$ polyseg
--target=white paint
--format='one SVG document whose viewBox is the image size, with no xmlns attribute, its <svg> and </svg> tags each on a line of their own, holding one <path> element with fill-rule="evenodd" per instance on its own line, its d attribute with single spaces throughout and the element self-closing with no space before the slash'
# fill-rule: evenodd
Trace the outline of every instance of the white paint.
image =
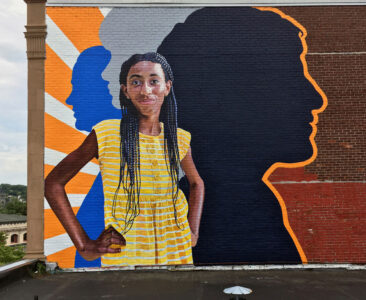
<svg viewBox="0 0 366 300">
<path fill-rule="evenodd" d="M 73 243 L 67 233 L 49 238 L 44 240 L 44 252 L 45 256 L 48 256 L 63 250 L 72 246 L 73 246 Z"/>
<path fill-rule="evenodd" d="M 77 130 L 75 126 L 76 120 L 74 117 L 74 112 L 69 108 L 53 97 L 46 92 L 45 93 L 45 112 L 62 122 L 71 127 Z"/>
<path fill-rule="evenodd" d="M 81 207 L 82 204 L 86 196 L 86 194 L 67 194 L 68 199 L 70 203 L 71 207 Z M 51 209 L 49 204 L 45 197 L 44 200 L 44 209 Z"/>
<path fill-rule="evenodd" d="M 63 104 L 55 98 L 50 95 L 46 92 L 45 93 L 45 112 L 57 119 L 63 123 L 84 134 L 87 136 L 90 132 L 82 130 L 78 130 L 76 127 L 76 119 L 75 119 L 73 110 Z"/>
<path fill-rule="evenodd" d="M 103 7 L 99 7 L 99 9 L 103 15 L 105 18 L 112 9 L 111 8 Z"/>
<path fill-rule="evenodd" d="M 64 34 L 47 14 L 46 19 L 47 29 L 48 33 L 47 35 L 46 42 L 51 49 L 66 63 L 71 70 L 72 70 L 77 59 L 80 53 L 68 38 Z"/>
<path fill-rule="evenodd" d="M 67 156 L 67 154 L 48 148 L 45 148 L 45 159 L 44 163 L 53 166 L 57 165 L 61 160 Z M 80 172 L 92 175 L 96 175 L 100 172 L 99 165 L 96 164 L 92 162 L 88 162 L 79 172 Z"/>
</svg>

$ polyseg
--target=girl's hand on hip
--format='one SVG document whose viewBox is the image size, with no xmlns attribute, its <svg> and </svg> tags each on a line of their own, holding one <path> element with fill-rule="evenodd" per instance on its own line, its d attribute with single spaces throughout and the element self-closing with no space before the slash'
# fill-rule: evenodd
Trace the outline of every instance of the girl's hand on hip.
<svg viewBox="0 0 366 300">
<path fill-rule="evenodd" d="M 191 246 L 194 247 L 196 246 L 198 239 L 198 234 L 194 234 L 191 230 Z"/>
<path fill-rule="evenodd" d="M 98 258 L 107 253 L 117 253 L 121 252 L 121 247 L 118 246 L 126 246 L 126 241 L 124 237 L 112 227 L 108 227 L 110 228 L 104 230 L 96 240 L 88 240 L 85 245 L 84 249 L 77 249 L 82 257 L 87 260 L 94 260 Z M 111 248 L 112 244 L 117 246 L 117 247 L 112 247 Z"/>
</svg>

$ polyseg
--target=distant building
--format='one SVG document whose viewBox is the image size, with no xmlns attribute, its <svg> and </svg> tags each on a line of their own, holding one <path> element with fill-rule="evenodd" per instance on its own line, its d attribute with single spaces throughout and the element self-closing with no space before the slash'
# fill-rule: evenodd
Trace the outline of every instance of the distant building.
<svg viewBox="0 0 366 300">
<path fill-rule="evenodd" d="M 7 234 L 6 246 L 18 245 L 27 243 L 27 217 L 22 215 L 0 214 L 0 232 L 3 232 Z"/>
<path fill-rule="evenodd" d="M 0 206 L 5 206 L 9 199 L 8 198 L 7 194 L 3 192 L 0 190 Z"/>
</svg>

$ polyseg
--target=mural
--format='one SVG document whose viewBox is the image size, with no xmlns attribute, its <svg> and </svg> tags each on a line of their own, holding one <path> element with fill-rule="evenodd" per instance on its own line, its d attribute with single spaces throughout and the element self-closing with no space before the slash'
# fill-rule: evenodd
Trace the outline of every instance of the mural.
<svg viewBox="0 0 366 300">
<path fill-rule="evenodd" d="M 47 43 L 46 78 L 46 139 L 45 176 L 67 155 L 80 146 L 93 127 L 97 137 L 97 154 L 99 161 L 94 158 L 87 162 L 66 185 L 65 190 L 73 211 L 82 228 L 91 240 L 114 239 L 106 246 L 115 249 L 122 247 L 110 245 L 127 242 L 120 252 L 86 259 L 76 249 L 68 234 L 74 230 L 63 220 L 63 227 L 45 199 L 45 249 L 48 261 L 57 261 L 63 268 L 168 264 L 279 263 L 307 263 L 307 258 L 288 220 L 285 202 L 267 178 L 278 167 L 297 168 L 313 162 L 318 152 L 314 140 L 319 113 L 326 108 L 326 96 L 308 73 L 305 57 L 307 51 L 306 30 L 295 20 L 274 8 L 221 7 L 199 8 L 115 8 L 111 10 L 94 8 L 63 8 L 51 7 L 47 9 L 49 33 Z M 120 102 L 120 93 L 127 108 L 131 90 L 122 91 L 118 80 L 122 63 L 135 53 L 144 53 L 156 51 L 166 57 L 174 74 L 173 89 L 177 104 L 179 129 L 177 139 L 180 159 L 190 157 L 189 143 L 192 149 L 193 160 L 183 159 L 181 165 L 186 174 L 180 181 L 181 192 L 177 198 L 154 198 L 158 189 L 172 189 L 171 179 L 178 178 L 179 163 L 174 163 L 172 145 L 168 163 L 155 155 L 146 157 L 143 153 L 153 151 L 165 157 L 164 135 L 169 137 L 171 125 L 164 115 L 160 115 L 162 135 L 157 134 L 158 142 L 140 134 L 141 186 L 139 201 L 125 210 L 127 198 L 114 201 L 119 179 L 119 140 L 107 140 L 106 133 L 119 136 Z M 205 184 L 205 194 L 201 222 L 199 222 L 204 190 L 196 191 L 191 183 L 200 176 Z M 164 62 L 159 58 L 154 58 L 164 72 L 164 78 L 170 78 Z M 134 216 L 131 230 L 123 230 L 132 210 Z M 117 150 L 104 151 L 102 142 Z M 167 179 L 145 180 L 158 175 Z M 110 162 L 116 164 L 109 175 Z M 169 164 L 174 167 L 174 174 L 169 171 Z M 78 22 L 70 22 L 77 14 Z M 153 166 L 145 170 L 144 163 Z M 170 110 L 176 109 L 173 100 Z M 140 65 L 145 59 L 130 66 Z M 107 161 L 115 156 L 116 162 Z M 139 13 L 144 18 L 135 18 Z"/>
</svg>

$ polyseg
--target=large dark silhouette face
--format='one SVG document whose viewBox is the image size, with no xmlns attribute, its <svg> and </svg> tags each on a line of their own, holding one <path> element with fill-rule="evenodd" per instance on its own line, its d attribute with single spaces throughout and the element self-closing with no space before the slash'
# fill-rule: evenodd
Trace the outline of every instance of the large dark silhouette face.
<svg viewBox="0 0 366 300">
<path fill-rule="evenodd" d="M 262 176 L 270 166 L 277 162 L 294 163 L 309 159 L 314 154 L 310 138 L 313 129 L 310 124 L 313 120 L 312 110 L 320 108 L 324 101 L 304 75 L 304 67 L 300 59 L 303 48 L 299 34 L 301 30 L 276 13 L 245 7 L 212 7 L 201 9 L 191 14 L 184 23 L 177 24 L 158 48 L 158 52 L 165 56 L 171 65 L 175 76 L 174 87 L 178 103 L 179 126 L 192 133 L 192 153 L 198 170 L 205 183 L 206 193 L 198 245 L 194 249 L 194 262 L 200 264 L 210 263 L 275 262 L 297 263 L 301 260 L 293 241 L 284 226 L 280 207 L 278 201 L 262 180 Z"/>
<path fill-rule="evenodd" d="M 313 151 L 309 138 L 313 128 L 308 124 L 314 120 L 311 111 L 322 106 L 322 99 L 311 84 L 305 77 L 300 55 L 303 49 L 299 35 L 300 29 L 273 12 L 264 12 L 251 8 L 221 8 L 205 8 L 191 14 L 183 24 L 177 24 L 158 49 L 168 59 L 175 73 L 175 89 L 179 105 L 180 126 L 195 132 L 204 130 L 209 139 L 217 137 L 218 144 L 222 143 L 227 146 L 207 144 L 207 160 L 234 155 L 237 160 L 239 154 L 243 154 L 243 160 L 251 159 L 256 168 L 260 167 L 262 172 L 274 162 L 299 162 L 307 159 L 312 155 Z"/>
<path fill-rule="evenodd" d="M 72 78 L 72 82 L 73 88 L 72 92 L 66 101 L 66 103 L 73 106 L 74 116 L 76 120 L 76 128 L 82 130 L 91 131 L 92 127 L 99 122 L 106 119 L 120 118 L 121 112 L 112 105 L 112 97 L 108 89 L 108 82 L 103 79 L 101 75 L 103 71 L 108 64 L 111 58 L 110 52 L 101 46 L 96 46 L 87 49 L 80 54 L 73 69 Z"/>
</svg>

